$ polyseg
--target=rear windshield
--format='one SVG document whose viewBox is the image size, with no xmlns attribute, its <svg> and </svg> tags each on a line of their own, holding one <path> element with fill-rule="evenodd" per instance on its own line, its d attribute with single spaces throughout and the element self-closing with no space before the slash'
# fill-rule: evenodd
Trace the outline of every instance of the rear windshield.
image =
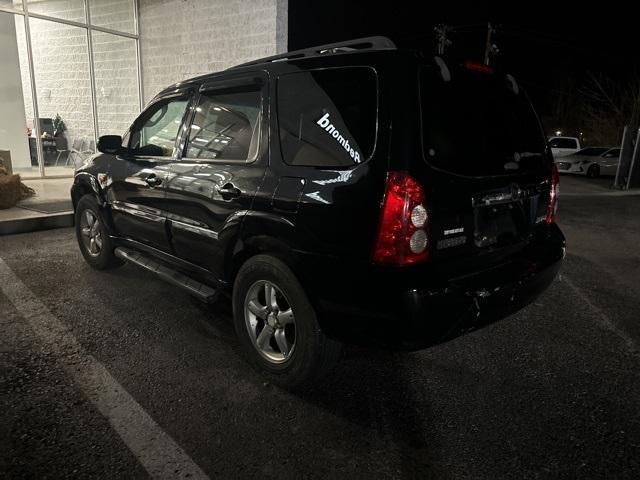
<svg viewBox="0 0 640 480">
<path fill-rule="evenodd" d="M 488 176 L 536 172 L 543 169 L 546 163 L 545 153 L 546 141 L 537 117 L 526 96 L 503 76 L 470 71 L 453 71 L 450 81 L 444 82 L 439 73 L 425 69 L 421 74 L 421 95 L 423 126 L 423 143 L 425 159 L 433 166 L 456 174 L 468 176 Z"/>
<path fill-rule="evenodd" d="M 566 138 L 551 138 L 549 141 L 549 146 L 553 148 L 559 148 L 576 149 L 578 145 L 576 139 Z"/>
<path fill-rule="evenodd" d="M 350 167 L 366 161 L 371 155 L 374 149 L 377 121 L 377 80 L 375 71 L 367 67 L 345 67 L 292 73 L 281 76 L 278 80 L 278 112 L 282 153 L 285 162 L 292 165 L 332 168 Z"/>
</svg>

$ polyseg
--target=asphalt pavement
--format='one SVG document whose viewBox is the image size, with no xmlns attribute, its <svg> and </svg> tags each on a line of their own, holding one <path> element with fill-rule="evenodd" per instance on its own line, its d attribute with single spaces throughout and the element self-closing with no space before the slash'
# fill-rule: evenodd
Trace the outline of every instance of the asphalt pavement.
<svg viewBox="0 0 640 480">
<path fill-rule="evenodd" d="M 81 259 L 72 228 L 0 237 L 0 278 L 12 284 L 0 285 L 0 478 L 138 478 L 155 477 L 266 478 L 640 478 L 640 195 L 581 194 L 587 179 L 561 179 L 560 223 L 567 237 L 568 254 L 559 278 L 534 304 L 505 320 L 442 345 L 414 353 L 396 353 L 349 346 L 340 365 L 314 390 L 295 395 L 265 383 L 241 358 L 230 320 L 230 306 L 225 300 L 209 307 L 129 264 L 109 272 L 95 272 Z"/>
</svg>

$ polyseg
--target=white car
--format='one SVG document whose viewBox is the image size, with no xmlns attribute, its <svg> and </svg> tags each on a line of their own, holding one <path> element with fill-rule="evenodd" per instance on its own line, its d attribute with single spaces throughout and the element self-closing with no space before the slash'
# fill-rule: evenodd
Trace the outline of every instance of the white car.
<svg viewBox="0 0 640 480">
<path fill-rule="evenodd" d="M 560 173 L 570 173 L 584 175 L 595 178 L 602 174 L 605 175 L 615 175 L 618 166 L 621 148 L 599 147 L 587 147 L 572 155 L 565 156 L 554 161 Z"/>
<path fill-rule="evenodd" d="M 555 158 L 561 157 L 574 154 L 578 152 L 581 148 L 580 140 L 575 137 L 556 136 L 548 138 L 548 142 L 554 157 Z"/>
</svg>

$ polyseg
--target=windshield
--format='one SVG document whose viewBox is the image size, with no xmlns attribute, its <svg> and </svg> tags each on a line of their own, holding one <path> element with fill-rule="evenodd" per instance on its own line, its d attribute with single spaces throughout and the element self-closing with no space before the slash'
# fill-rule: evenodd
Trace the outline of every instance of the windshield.
<svg viewBox="0 0 640 480">
<path fill-rule="evenodd" d="M 457 174 L 469 176 L 487 176 L 524 173 L 542 169 L 546 163 L 545 154 L 546 143 L 538 118 L 525 95 L 512 88 L 505 77 L 483 73 L 460 70 L 452 72 L 451 80 L 446 82 L 432 70 L 424 69 L 421 75 L 421 96 L 423 127 L 423 143 L 425 159 L 431 165 Z"/>
</svg>

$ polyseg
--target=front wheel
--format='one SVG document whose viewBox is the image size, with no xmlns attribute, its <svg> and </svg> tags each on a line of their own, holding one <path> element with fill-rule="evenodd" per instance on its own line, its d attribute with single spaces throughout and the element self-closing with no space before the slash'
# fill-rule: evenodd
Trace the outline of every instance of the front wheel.
<svg viewBox="0 0 640 480">
<path fill-rule="evenodd" d="M 233 296 L 234 323 L 236 332 L 244 352 L 251 364 L 268 378 L 270 382 L 285 388 L 293 389 L 309 385 L 325 373 L 336 363 L 340 353 L 340 344 L 327 338 L 320 329 L 315 312 L 298 280 L 285 263 L 274 257 L 266 255 L 258 255 L 248 260 L 241 268 L 234 283 Z"/>
<path fill-rule="evenodd" d="M 599 166 L 594 164 L 589 167 L 587 171 L 587 176 L 591 178 L 595 178 L 599 177 L 600 173 L 600 168 Z"/>
<path fill-rule="evenodd" d="M 76 208 L 75 217 L 75 227 L 78 243 L 82 254 L 88 264 L 94 268 L 100 270 L 111 268 L 121 265 L 123 263 L 114 254 L 114 247 L 108 235 L 105 225 L 105 220 L 98 203 L 92 195 L 84 195 L 79 201 Z"/>
</svg>

